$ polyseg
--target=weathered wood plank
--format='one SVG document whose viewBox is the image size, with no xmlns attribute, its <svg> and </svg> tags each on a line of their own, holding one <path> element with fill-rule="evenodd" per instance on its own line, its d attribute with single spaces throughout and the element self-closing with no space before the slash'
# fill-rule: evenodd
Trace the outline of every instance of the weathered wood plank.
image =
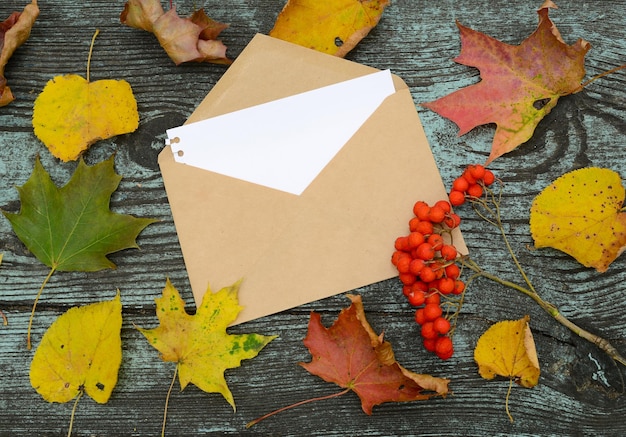
<svg viewBox="0 0 626 437">
<path fill-rule="evenodd" d="M 422 350 L 417 328 L 396 280 L 389 280 L 354 291 L 362 294 L 371 324 L 393 343 L 398 360 L 412 370 L 450 378 L 454 394 L 443 400 L 377 406 L 372 417 L 362 413 L 357 396 L 349 395 L 288 411 L 245 431 L 245 423 L 273 409 L 314 396 L 333 393 L 337 388 L 308 374 L 295 363 L 310 359 L 302 342 L 311 310 L 320 311 L 328 324 L 349 302 L 341 295 L 232 328 L 232 332 L 255 332 L 280 335 L 254 360 L 226 373 L 238 407 L 235 413 L 219 394 L 206 394 L 191 386 L 171 396 L 167 435 L 237 434 L 308 435 L 624 435 L 626 407 L 622 384 L 624 372 L 596 348 L 565 330 L 523 295 L 480 279 L 472 285 L 459 320 L 455 356 L 444 363 Z M 108 405 L 99 405 L 87 398 L 80 400 L 73 435 L 157 435 L 160 431 L 164 399 L 174 366 L 163 362 L 133 326 L 155 326 L 154 303 L 168 275 L 189 303 L 193 301 L 156 159 L 167 128 L 180 125 L 225 71 L 225 67 L 198 64 L 175 67 L 150 34 L 120 26 L 118 17 L 125 2 L 40 0 L 41 13 L 30 38 L 10 62 L 5 72 L 17 100 L 0 110 L 0 208 L 11 211 L 20 209 L 15 186 L 23 184 L 30 174 L 36 154 L 59 185 L 68 179 L 76 165 L 56 162 L 33 135 L 31 121 L 33 100 L 54 74 L 84 73 L 89 43 L 95 29 L 100 28 L 91 66 L 91 78 L 124 78 L 132 84 L 142 119 L 138 132 L 98 143 L 84 157 L 91 164 L 115 153 L 116 170 L 125 177 L 111 204 L 115 211 L 159 218 L 139 236 L 140 250 L 128 250 L 111 256 L 118 269 L 92 273 L 55 273 L 39 304 L 33 332 L 35 344 L 55 318 L 69 307 L 111 298 L 119 287 L 124 307 L 124 358 L 118 384 Z M 529 142 L 490 166 L 505 183 L 502 208 L 511 242 L 539 291 L 579 325 L 605 336 L 626 354 L 626 317 L 622 306 L 626 270 L 620 258 L 604 276 L 583 268 L 569 257 L 552 250 L 531 251 L 527 212 L 536 193 L 562 173 L 583 166 L 606 166 L 626 175 L 626 76 L 621 72 L 595 82 L 580 93 L 562 99 Z M 535 29 L 538 2 L 450 1 L 394 0 L 376 29 L 347 58 L 399 74 L 408 84 L 417 105 L 479 80 L 477 71 L 451 62 L 461 48 L 454 20 L 515 45 Z M 47 271 L 18 241 L 5 218 L 0 220 L 0 250 L 5 256 L 0 269 L 0 307 L 9 318 L 9 326 L 0 328 L 0 435 L 65 435 L 72 405 L 47 404 L 30 386 L 28 374 L 32 354 L 23 347 L 31 303 Z M 508 382 L 485 382 L 479 377 L 471 355 L 478 336 L 495 320 L 520 317 L 530 313 L 542 369 L 540 384 L 534 389 L 513 388 L 510 403 L 515 422 L 509 423 L 503 408 Z M 581 2 L 562 1 L 551 15 L 569 44 L 581 37 L 593 43 L 586 62 L 589 77 L 626 62 L 626 1 Z M 444 180 L 449 185 L 465 164 L 485 160 L 494 128 L 485 126 L 458 138 L 454 124 L 418 106 L 418 110 Z M 232 57 L 236 57 L 256 32 L 268 33 L 284 2 L 276 0 L 232 0 L 225 3 L 178 1 L 181 15 L 203 5 L 214 19 L 232 24 L 222 35 Z M 488 271 L 519 282 L 496 231 L 464 211 L 463 231 L 474 258 Z M 4 0 L 0 5 L 0 18 L 23 7 L 27 0 Z"/>
</svg>

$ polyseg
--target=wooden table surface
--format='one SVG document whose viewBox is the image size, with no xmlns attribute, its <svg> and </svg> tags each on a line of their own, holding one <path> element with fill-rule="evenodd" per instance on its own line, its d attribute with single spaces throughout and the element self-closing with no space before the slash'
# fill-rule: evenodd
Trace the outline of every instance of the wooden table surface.
<svg viewBox="0 0 626 437">
<path fill-rule="evenodd" d="M 303 342 L 311 309 L 322 313 L 322 320 L 328 325 L 349 302 L 340 295 L 231 328 L 231 332 L 256 332 L 280 336 L 257 356 L 225 374 L 238 408 L 235 413 L 219 394 L 206 394 L 193 386 L 172 392 L 166 435 L 452 435 L 475 436 L 514 435 L 626 435 L 626 402 L 623 366 L 614 364 L 602 351 L 563 328 L 524 295 L 485 280 L 476 281 L 468 291 L 455 338 L 456 354 L 445 363 L 423 349 L 417 327 L 396 278 L 359 289 L 371 324 L 393 344 L 398 360 L 408 369 L 451 379 L 452 395 L 442 399 L 376 406 L 372 416 L 365 415 L 355 394 L 291 409 L 246 431 L 245 423 L 283 405 L 336 392 L 337 387 L 305 372 L 296 362 L 310 360 Z M 34 136 L 31 121 L 33 102 L 48 80 L 57 74 L 84 73 L 89 45 L 95 28 L 100 29 L 91 64 L 91 79 L 124 78 L 132 85 L 142 119 L 137 132 L 97 143 L 84 156 L 89 165 L 115 154 L 116 171 L 125 177 L 112 200 L 113 211 L 160 219 L 137 238 L 142 250 L 126 250 L 110 256 L 118 269 L 91 273 L 55 273 L 38 305 L 33 334 L 35 346 L 48 326 L 68 308 L 112 298 L 119 288 L 123 304 L 123 360 L 117 385 L 108 404 L 100 405 L 85 396 L 78 405 L 73 434 L 84 436 L 126 435 L 151 436 L 160 434 L 164 400 L 175 365 L 163 362 L 134 326 L 157 326 L 154 301 L 169 277 L 193 310 L 193 300 L 157 160 L 168 128 L 182 124 L 227 68 L 208 64 L 173 65 L 151 34 L 120 25 L 123 0 L 40 0 L 41 13 L 29 39 L 10 60 L 5 73 L 17 100 L 0 110 L 0 209 L 17 212 L 20 204 L 16 188 L 30 177 L 37 154 L 58 185 L 66 182 L 76 165 L 57 161 Z M 626 355 L 625 270 L 622 256 L 601 276 L 554 249 L 533 250 L 527 219 L 531 202 L 538 192 L 564 172 L 586 166 L 608 167 L 626 176 L 626 77 L 623 71 L 597 81 L 577 94 L 564 98 L 540 124 L 531 140 L 490 167 L 505 183 L 502 206 L 506 229 L 514 248 L 539 292 L 575 322 L 611 341 Z M 457 0 L 453 1 L 393 0 L 376 29 L 346 58 L 400 75 L 409 86 L 416 104 L 435 99 L 478 80 L 478 71 L 452 62 L 461 47 L 455 20 L 511 44 L 518 44 L 536 28 L 538 1 Z M 0 436 L 66 435 L 72 404 L 48 404 L 30 385 L 28 374 L 33 352 L 25 349 L 25 333 L 33 299 L 48 270 L 25 249 L 4 217 L 0 221 L 0 309 L 7 315 L 9 326 L 0 326 Z M 503 409 L 508 380 L 485 381 L 478 375 L 472 352 L 479 335 L 494 321 L 519 318 L 529 313 L 542 371 L 539 384 L 530 390 L 514 386 L 509 403 L 515 420 L 511 424 Z M 593 44 L 586 60 L 588 78 L 626 62 L 626 1 L 618 0 L 582 2 L 561 0 L 551 15 L 568 44 L 581 37 Z M 283 0 L 232 0 L 220 2 L 182 0 L 177 3 L 181 16 L 203 6 L 212 18 L 231 24 L 222 35 L 230 56 L 235 59 L 255 33 L 268 33 L 284 4 Z M 481 127 L 459 139 L 455 124 L 418 106 L 422 122 L 447 187 L 467 163 L 485 162 L 494 126 Z M 474 259 L 493 274 L 520 281 L 495 230 L 466 210 L 462 229 Z M 0 18 L 22 9 L 27 0 L 2 0 Z"/>
</svg>

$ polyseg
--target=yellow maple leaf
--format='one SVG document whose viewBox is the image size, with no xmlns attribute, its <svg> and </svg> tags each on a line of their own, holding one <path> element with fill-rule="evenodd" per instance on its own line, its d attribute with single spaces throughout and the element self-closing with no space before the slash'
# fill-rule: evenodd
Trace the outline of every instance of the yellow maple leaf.
<svg viewBox="0 0 626 437">
<path fill-rule="evenodd" d="M 485 379 L 493 379 L 497 375 L 509 378 L 511 383 L 515 382 L 524 387 L 533 387 L 539 382 L 540 370 L 534 340 L 529 325 L 529 315 L 515 321 L 505 320 L 492 325 L 479 339 L 474 351 L 474 358 L 479 367 L 479 374 Z M 510 384 L 506 399 L 506 409 L 509 419 L 513 420 L 508 407 L 508 400 L 511 387 Z"/>
<path fill-rule="evenodd" d="M 135 131 L 139 123 L 139 118 L 136 101 L 129 83 L 124 80 L 101 80 L 90 82 L 88 65 L 87 79 L 75 74 L 57 76 L 50 80 L 35 101 L 32 120 L 35 134 L 48 148 L 53 155 L 63 161 L 75 160 L 96 141 Z"/>
<path fill-rule="evenodd" d="M 34 355 L 30 370 L 30 382 L 35 389 L 46 401 L 62 403 L 67 402 L 83 392 L 99 403 L 107 402 L 117 381 L 118 372 L 122 358 L 121 338 L 122 308 L 119 291 L 113 300 L 72 308 L 58 318 L 45 333 Z"/>
<path fill-rule="evenodd" d="M 536 247 L 551 247 L 569 254 L 586 267 L 594 267 L 599 272 L 605 272 L 611 263 L 619 256 L 626 246 L 626 213 L 622 212 L 625 193 L 619 174 L 609 169 L 593 167 L 576 170 L 563 175 L 542 191 L 533 201 L 530 216 L 530 229 Z"/>
<path fill-rule="evenodd" d="M 156 311 L 160 324 L 157 328 L 149 329 L 138 328 L 152 346 L 160 352 L 163 360 L 176 362 L 181 390 L 191 383 L 206 392 L 220 393 L 235 410 L 233 396 L 228 387 L 223 373 L 226 369 L 239 367 L 242 360 L 255 357 L 263 347 L 276 337 L 256 334 L 227 334 L 226 329 L 236 318 L 242 307 L 238 303 L 239 282 L 213 293 L 209 286 L 195 315 L 188 314 L 185 310 L 185 304 L 178 292 L 168 279 L 161 297 L 156 299 Z"/>
<path fill-rule="evenodd" d="M 289 0 L 279 15 L 273 29 L 270 32 L 270 36 L 340 57 L 344 56 L 362 40 L 378 23 L 389 0 L 331 0 L 327 1 L 309 0 Z"/>
</svg>

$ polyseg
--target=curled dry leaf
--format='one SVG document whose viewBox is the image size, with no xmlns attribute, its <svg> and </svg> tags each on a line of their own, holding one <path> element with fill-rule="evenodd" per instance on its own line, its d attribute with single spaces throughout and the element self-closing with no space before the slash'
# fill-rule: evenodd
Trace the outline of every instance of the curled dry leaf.
<svg viewBox="0 0 626 437">
<path fill-rule="evenodd" d="M 386 6 L 389 4 L 389 0 L 289 0 L 279 15 L 273 28 L 270 32 L 270 36 L 340 57 L 344 56 L 358 44 L 378 23 Z"/>
<path fill-rule="evenodd" d="M 178 65 L 185 62 L 205 62 L 229 65 L 232 61 L 226 57 L 226 46 L 216 38 L 228 25 L 213 20 L 206 15 L 203 9 L 195 11 L 190 18 L 179 18 L 174 5 L 168 12 L 164 11 L 159 0 L 128 0 L 120 16 L 120 21 L 126 25 L 153 33 L 170 58 Z"/>
<path fill-rule="evenodd" d="M 5 68 L 9 60 L 17 48 L 25 42 L 29 38 L 32 27 L 39 14 L 39 9 L 37 4 L 37 0 L 32 0 L 32 2 L 26 6 L 22 12 L 14 12 L 4 21 L 0 23 L 0 107 L 8 104 L 15 99 L 10 89 L 7 85 L 7 81 L 4 75 Z"/>
<path fill-rule="evenodd" d="M 536 247 L 551 247 L 569 254 L 586 267 L 593 267 L 599 272 L 605 272 L 609 266 L 622 252 L 626 247 L 626 213 L 622 211 L 625 194 L 620 175 L 612 170 L 603 168 L 584 168 L 567 173 L 556 180 L 535 198 L 531 207 L 530 220 L 530 229 Z"/>
<path fill-rule="evenodd" d="M 591 45 L 582 39 L 571 45 L 566 45 L 548 14 L 550 8 L 556 8 L 555 4 L 549 0 L 538 10 L 539 22 L 537 29 L 518 46 L 509 45 L 457 23 L 461 37 L 461 54 L 454 60 L 461 64 L 479 68 L 481 81 L 436 100 L 422 105 L 457 123 L 460 136 L 480 125 L 493 123 L 497 125 L 487 163 L 512 150 L 531 138 L 537 125 L 556 105 L 559 98 L 582 90 L 581 81 L 585 75 L 584 58 Z"/>
</svg>

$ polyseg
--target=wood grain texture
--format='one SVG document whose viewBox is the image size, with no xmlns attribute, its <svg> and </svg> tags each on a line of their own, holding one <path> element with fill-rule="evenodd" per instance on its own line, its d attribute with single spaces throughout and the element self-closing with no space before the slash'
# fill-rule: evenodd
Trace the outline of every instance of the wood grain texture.
<svg viewBox="0 0 626 437">
<path fill-rule="evenodd" d="M 626 399 L 623 382 L 625 372 L 595 347 L 563 328 L 523 295 L 480 279 L 472 285 L 460 317 L 454 357 L 444 363 L 423 350 L 411 312 L 395 279 L 354 290 L 362 295 L 371 324 L 393 344 L 398 360 L 408 369 L 450 378 L 453 395 L 441 400 L 377 406 L 372 416 L 363 415 L 358 398 L 352 394 L 287 411 L 246 431 L 245 423 L 276 408 L 311 397 L 334 393 L 338 388 L 306 373 L 296 362 L 310 359 L 303 342 L 310 310 L 320 311 L 328 324 L 349 301 L 339 295 L 235 327 L 230 331 L 280 335 L 257 358 L 225 373 L 237 405 L 236 413 L 218 394 L 206 394 L 192 386 L 171 395 L 167 435 L 391 435 L 468 436 L 527 435 L 620 436 L 626 434 Z M 0 110 L 0 209 L 16 212 L 20 207 L 16 187 L 30 176 L 36 154 L 59 185 L 68 179 L 76 165 L 57 162 L 32 134 L 31 118 L 34 99 L 54 74 L 84 73 L 90 40 L 96 28 L 100 29 L 91 64 L 91 79 L 123 78 L 130 82 L 138 102 L 141 119 L 137 132 L 97 143 L 84 157 L 88 163 L 98 162 L 115 153 L 116 170 L 125 177 L 112 200 L 113 211 L 160 219 L 139 235 L 140 250 L 126 250 L 111 256 L 118 269 L 92 273 L 55 273 L 39 304 L 33 332 L 35 345 L 53 320 L 70 307 L 112 298 L 119 287 L 124 308 L 123 343 L 124 355 L 119 382 L 109 402 L 102 406 L 85 397 L 79 404 L 73 431 L 76 436 L 159 435 L 166 392 L 174 367 L 163 362 L 133 326 L 155 327 L 154 303 L 168 276 L 191 305 L 192 297 L 157 161 L 167 128 L 181 125 L 221 76 L 226 67 L 203 64 L 173 66 L 152 35 L 119 25 L 123 0 L 40 0 L 41 13 L 28 42 L 17 51 L 5 72 L 17 100 Z M 621 72 L 595 82 L 578 94 L 563 98 L 541 124 L 530 141 L 490 166 L 505 183 L 502 208 L 511 242 L 540 293 L 581 326 L 608 338 L 626 355 L 626 315 L 623 308 L 626 277 L 623 256 L 603 276 L 582 267 L 570 257 L 553 250 L 529 250 L 528 210 L 535 195 L 563 172 L 586 166 L 608 167 L 626 176 L 626 75 Z M 479 0 L 394 0 L 375 29 L 347 58 L 398 74 L 408 83 L 416 104 L 432 100 L 478 80 L 478 71 L 452 62 L 460 48 L 455 20 L 511 44 L 518 44 L 536 28 L 536 9 L 542 2 Z M 32 352 L 25 350 L 25 335 L 31 303 L 47 271 L 15 236 L 5 218 L 0 219 L 0 251 L 5 255 L 0 270 L 0 305 L 10 324 L 0 328 L 0 436 L 66 435 L 72 404 L 47 404 L 30 386 L 28 375 Z M 483 381 L 472 359 L 476 339 L 493 321 L 530 314 L 542 370 L 539 386 L 532 389 L 513 388 L 509 405 L 516 422 L 510 423 L 503 409 L 508 381 Z M 626 1 L 579 2 L 563 0 L 551 15 L 568 44 L 581 37 L 593 44 L 585 62 L 589 77 L 626 62 Z M 285 2 L 279 0 L 180 1 L 177 8 L 182 15 L 204 6 L 211 18 L 231 24 L 222 36 L 234 59 L 256 32 L 268 33 Z M 466 164 L 486 160 L 494 128 L 487 125 L 457 138 L 455 124 L 417 106 L 443 178 L 448 186 Z M 491 273 L 519 281 L 495 230 L 466 213 L 462 229 L 474 259 Z M 0 18 L 22 8 L 27 0 L 2 0 Z"/>
</svg>

